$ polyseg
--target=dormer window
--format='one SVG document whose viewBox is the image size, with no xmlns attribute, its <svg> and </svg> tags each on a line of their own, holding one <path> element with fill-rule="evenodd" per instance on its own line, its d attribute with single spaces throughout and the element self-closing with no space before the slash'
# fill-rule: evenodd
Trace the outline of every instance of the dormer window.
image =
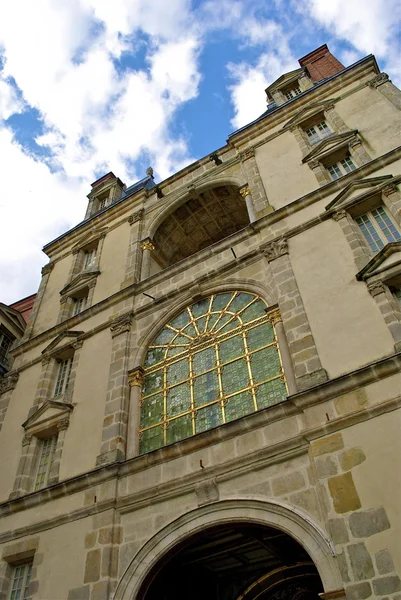
<svg viewBox="0 0 401 600">
<path fill-rule="evenodd" d="M 88 295 L 87 295 L 77 298 L 73 298 L 74 302 L 72 315 L 74 316 L 77 315 L 83 311 L 86 307 L 88 299 Z"/>
<path fill-rule="evenodd" d="M 401 235 L 391 217 L 383 206 L 379 206 L 365 213 L 355 219 L 362 233 L 370 248 L 374 253 L 378 252 L 388 243 L 399 241 L 401 240 Z"/>
<path fill-rule="evenodd" d="M 312 126 L 305 129 L 305 133 L 307 134 L 309 143 L 311 144 L 315 144 L 328 136 L 332 133 L 325 120 L 322 121 Z"/>
<path fill-rule="evenodd" d="M 5 333 L 4 333 L 0 331 L 0 359 L 1 361 L 5 361 L 9 350 L 12 344 L 13 340 L 12 338 Z"/>
<path fill-rule="evenodd" d="M 93 247 L 90 249 L 88 249 L 84 251 L 84 270 L 92 268 L 96 263 L 97 247 Z"/>
<path fill-rule="evenodd" d="M 354 163 L 349 155 L 337 162 L 327 166 L 328 171 L 332 180 L 335 180 L 340 178 L 347 174 L 356 169 L 356 167 Z"/>
<path fill-rule="evenodd" d="M 302 90 L 298 86 L 283 92 L 288 101 L 302 93 Z"/>
</svg>

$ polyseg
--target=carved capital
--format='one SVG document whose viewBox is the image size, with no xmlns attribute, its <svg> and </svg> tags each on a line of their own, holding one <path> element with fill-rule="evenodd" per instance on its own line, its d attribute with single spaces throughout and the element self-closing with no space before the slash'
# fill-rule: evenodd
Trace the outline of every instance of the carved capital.
<svg viewBox="0 0 401 600">
<path fill-rule="evenodd" d="M 261 247 L 262 252 L 269 262 L 278 258 L 288 253 L 288 243 L 285 237 L 279 239 L 269 243 Z"/>
<path fill-rule="evenodd" d="M 60 420 L 57 424 L 57 429 L 60 433 L 60 431 L 65 431 L 69 426 L 69 418 L 67 418 Z"/>
<path fill-rule="evenodd" d="M 50 362 L 51 358 L 49 355 L 44 355 L 41 360 L 42 366 L 43 367 L 47 367 Z"/>
<path fill-rule="evenodd" d="M 372 88 L 376 88 L 385 83 L 390 82 L 390 80 L 387 74 L 383 72 L 378 75 L 370 81 L 369 82 L 369 86 Z"/>
<path fill-rule="evenodd" d="M 347 218 L 347 212 L 344 210 L 338 210 L 337 212 L 333 213 L 332 218 L 336 221 L 338 221 L 344 218 Z"/>
<path fill-rule="evenodd" d="M 255 157 L 255 148 L 251 147 L 252 148 L 249 148 L 240 154 L 240 159 L 243 163 L 244 162 L 247 160 Z"/>
<path fill-rule="evenodd" d="M 60 305 L 64 305 L 69 300 L 69 296 L 68 296 L 65 295 L 60 297 Z"/>
<path fill-rule="evenodd" d="M 128 382 L 130 387 L 137 386 L 142 387 L 144 376 L 144 370 L 140 367 L 136 367 L 136 368 L 129 372 L 128 375 Z"/>
<path fill-rule="evenodd" d="M 110 328 L 111 333 L 113 338 L 125 332 L 129 332 L 131 328 L 132 318 L 132 313 L 127 313 L 117 318 L 111 323 Z"/>
<path fill-rule="evenodd" d="M 275 325 L 280 322 L 282 322 L 282 319 L 281 314 L 278 308 L 274 310 L 269 312 L 267 316 L 268 316 L 268 320 L 274 325 Z"/>
<path fill-rule="evenodd" d="M 398 193 L 398 189 L 396 185 L 394 184 L 389 184 L 382 189 L 382 193 L 387 197 L 394 193 Z"/>
<path fill-rule="evenodd" d="M 317 160 L 310 160 L 312 161 L 308 161 L 308 165 L 310 168 L 312 170 L 320 167 L 320 162 Z"/>
<path fill-rule="evenodd" d="M 83 344 L 83 340 L 78 340 L 73 343 L 72 342 L 72 346 L 74 350 L 78 350 L 78 349 L 82 348 Z"/>
<path fill-rule="evenodd" d="M 10 373 L 0 380 L 0 395 L 15 388 L 19 377 L 19 372 L 15 371 Z"/>
<path fill-rule="evenodd" d="M 382 281 L 375 281 L 367 283 L 367 286 L 369 293 L 374 297 L 382 293 L 385 293 L 385 287 Z"/>
<path fill-rule="evenodd" d="M 243 199 L 247 198 L 246 197 L 251 195 L 251 192 L 249 186 L 245 186 L 241 188 L 240 187 L 239 191 Z"/>
<path fill-rule="evenodd" d="M 128 218 L 128 223 L 131 225 L 141 220 L 143 216 L 144 210 L 145 209 L 140 209 L 140 210 L 135 213 L 134 213 L 129 217 Z"/>
<path fill-rule="evenodd" d="M 155 247 L 151 240 L 149 238 L 141 242 L 140 246 L 143 251 L 145 251 L 146 250 L 151 252 L 155 250 Z"/>
<path fill-rule="evenodd" d="M 362 144 L 362 141 L 357 137 L 356 137 L 350 141 L 349 144 L 348 143 L 350 149 L 356 148 Z"/>
<path fill-rule="evenodd" d="M 54 266 L 54 262 L 50 262 L 44 266 L 41 271 L 42 276 L 46 275 L 50 273 Z"/>
<path fill-rule="evenodd" d="M 22 447 L 29 446 L 32 440 L 32 435 L 25 434 L 22 439 Z"/>
</svg>

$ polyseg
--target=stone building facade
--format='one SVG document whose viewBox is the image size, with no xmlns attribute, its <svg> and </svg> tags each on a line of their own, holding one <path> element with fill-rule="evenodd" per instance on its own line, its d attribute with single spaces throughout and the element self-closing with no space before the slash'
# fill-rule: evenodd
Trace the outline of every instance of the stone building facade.
<svg viewBox="0 0 401 600">
<path fill-rule="evenodd" d="M 145 178 L 128 188 L 111 172 L 92 184 L 85 221 L 44 247 L 49 257 L 25 334 L 13 353 L 13 369 L 0 384 L 4 419 L 0 425 L 0 599 L 65 600 L 164 600 L 177 599 L 262 600 L 330 598 L 401 600 L 401 199 L 400 94 L 371 55 L 346 68 L 323 46 L 300 60 L 300 67 L 267 87 L 268 109 L 260 118 L 230 136 L 225 146 L 156 185 L 150 168 Z"/>
</svg>

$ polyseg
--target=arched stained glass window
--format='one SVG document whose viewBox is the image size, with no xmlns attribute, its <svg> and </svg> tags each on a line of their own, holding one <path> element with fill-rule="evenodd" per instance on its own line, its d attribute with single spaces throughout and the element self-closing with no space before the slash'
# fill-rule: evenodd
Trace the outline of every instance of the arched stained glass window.
<svg viewBox="0 0 401 600">
<path fill-rule="evenodd" d="M 204 431 L 285 400 L 287 392 L 274 325 L 277 309 L 269 311 L 264 301 L 256 295 L 239 291 L 216 294 L 201 300 L 189 306 L 165 326 L 152 341 L 145 358 L 141 405 L 140 438 L 140 452 L 145 453 Z"/>
</svg>

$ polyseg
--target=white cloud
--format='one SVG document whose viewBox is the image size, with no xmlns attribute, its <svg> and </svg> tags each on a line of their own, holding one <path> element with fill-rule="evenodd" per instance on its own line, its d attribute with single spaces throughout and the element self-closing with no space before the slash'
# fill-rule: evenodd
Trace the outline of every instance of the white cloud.
<svg viewBox="0 0 401 600">
<path fill-rule="evenodd" d="M 9 83 L 2 77 L 0 72 L 0 120 L 4 120 L 8 119 L 11 115 L 22 112 L 24 105 L 23 101 L 19 99 L 13 86 Z"/>
</svg>

